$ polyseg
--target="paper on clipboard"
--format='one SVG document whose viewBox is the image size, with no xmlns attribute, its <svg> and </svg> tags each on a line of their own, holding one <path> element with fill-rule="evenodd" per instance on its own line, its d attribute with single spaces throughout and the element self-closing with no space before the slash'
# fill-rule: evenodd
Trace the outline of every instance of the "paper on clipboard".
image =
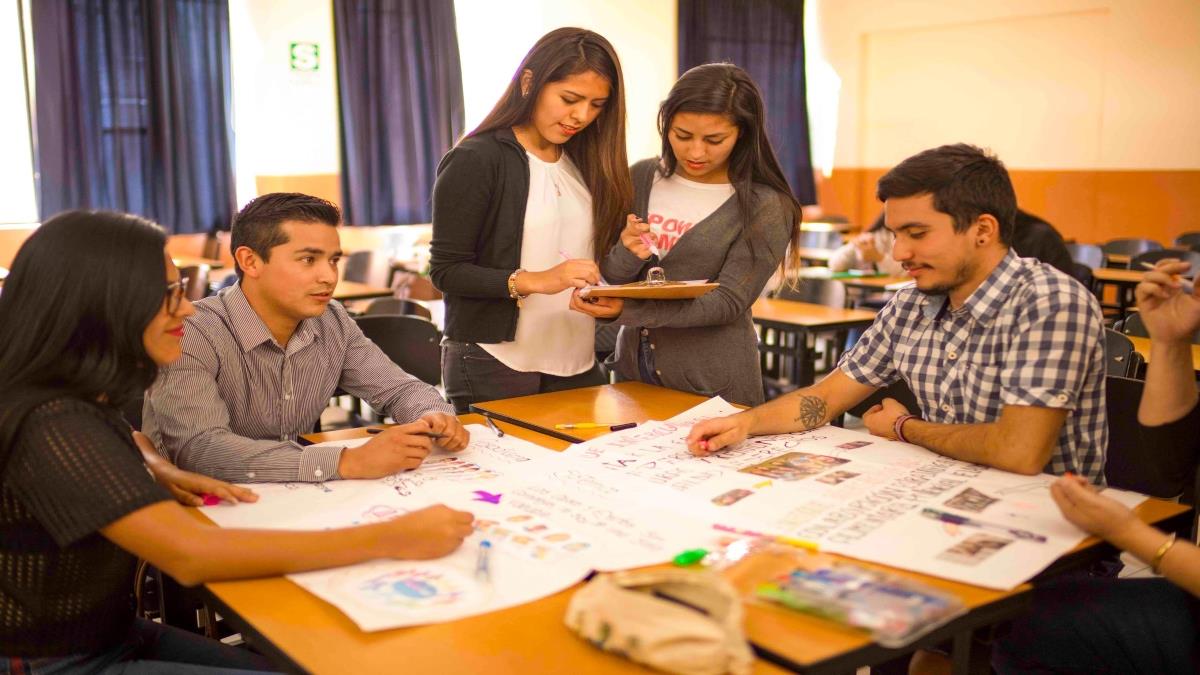
<svg viewBox="0 0 1200 675">
<path fill-rule="evenodd" d="M 650 284 L 644 281 L 621 285 L 608 285 L 588 286 L 580 290 L 580 298 L 603 297 L 614 297 L 636 299 L 687 299 L 699 297 L 719 287 L 720 283 L 701 280 L 672 281 L 656 284 Z"/>
</svg>

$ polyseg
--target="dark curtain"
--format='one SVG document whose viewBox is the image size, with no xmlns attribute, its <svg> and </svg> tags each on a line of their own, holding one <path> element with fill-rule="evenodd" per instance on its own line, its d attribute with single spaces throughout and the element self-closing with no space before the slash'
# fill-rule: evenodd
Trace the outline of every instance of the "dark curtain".
<svg viewBox="0 0 1200 675">
<path fill-rule="evenodd" d="M 698 65 L 715 62 L 731 62 L 745 69 L 760 87 L 767 107 L 768 134 L 795 195 L 802 204 L 816 204 L 816 195 L 811 157 L 806 94 L 803 0 L 679 0 L 679 61 L 680 73 Z"/>
<path fill-rule="evenodd" d="M 176 233 L 204 232 L 228 226 L 235 209 L 232 149 L 229 30 L 227 0 L 41 0 L 31 3 L 36 95 L 37 152 L 40 171 L 40 214 L 43 219 L 68 208 L 116 209 L 150 217 Z"/>
<path fill-rule="evenodd" d="M 453 3 L 448 0 L 334 0 L 340 111 L 343 210 L 347 224 L 362 225 L 425 223 L 431 219 L 431 195 L 437 164 L 463 132 L 464 120 L 462 82 Z"/>
</svg>

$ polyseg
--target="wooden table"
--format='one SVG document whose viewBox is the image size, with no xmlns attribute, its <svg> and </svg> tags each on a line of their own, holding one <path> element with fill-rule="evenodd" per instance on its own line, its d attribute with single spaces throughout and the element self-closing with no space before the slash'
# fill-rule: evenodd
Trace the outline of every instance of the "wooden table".
<svg viewBox="0 0 1200 675">
<path fill-rule="evenodd" d="M 282 577 L 266 579 L 208 584 L 204 589 L 218 612 L 235 626 L 250 644 L 288 668 L 316 673 L 366 673 L 403 671 L 407 673 L 480 672 L 570 672 L 579 674 L 650 671 L 591 647 L 564 628 L 563 616 L 574 587 L 535 602 L 448 623 L 364 633 L 339 611 Z M 778 607 L 754 603 L 746 604 L 746 632 L 758 655 L 754 673 L 781 673 L 774 663 L 798 672 L 828 674 L 852 672 L 855 668 L 885 662 L 918 648 L 953 640 L 956 672 L 965 673 L 972 667 L 986 673 L 986 652 L 971 649 L 975 631 L 1012 618 L 1029 606 L 1031 588 L 1027 583 L 1009 591 L 995 591 L 872 564 L 862 563 L 908 576 L 958 595 L 969 609 L 966 614 L 907 648 L 893 651 L 874 644 L 865 634 Z M 606 387 L 610 394 L 591 393 L 593 401 L 610 395 L 622 411 L 639 418 L 666 418 L 692 407 L 697 396 L 671 397 L 668 391 L 636 382 Z M 764 557 L 742 563 L 727 573 L 735 584 L 745 590 L 764 574 L 775 571 L 782 562 Z M 1090 537 L 1040 576 L 1075 568 L 1111 550 Z M 1182 519 L 1191 509 L 1168 501 L 1150 500 L 1134 511 L 1147 523 Z M 565 449 L 567 443 L 503 421 L 497 423 L 505 432 L 555 450 Z M 304 436 L 313 443 L 365 436 L 362 428 Z M 580 397 L 571 391 L 542 395 L 541 402 L 568 407 Z M 463 415 L 463 423 L 483 423 L 479 415 Z M 529 413 L 538 414 L 537 406 L 524 406 Z"/>
<path fill-rule="evenodd" d="M 1126 315 L 1130 299 L 1128 291 L 1140 283 L 1146 271 L 1140 270 L 1119 269 L 1113 268 L 1096 268 L 1092 270 L 1094 282 L 1099 286 L 1111 285 L 1116 287 L 1119 313 L 1122 320 Z"/>
<path fill-rule="evenodd" d="M 759 348 L 761 352 L 785 356 L 794 356 L 791 379 L 793 384 L 802 387 L 812 384 L 815 376 L 808 340 L 808 336 L 830 331 L 843 332 L 853 328 L 865 328 L 873 322 L 876 312 L 869 310 L 835 308 L 822 305 L 770 298 L 760 298 L 752 305 L 752 318 L 755 323 L 775 330 L 778 334 L 774 344 L 760 343 Z M 786 342 L 795 342 L 791 347 Z M 787 337 L 794 335 L 794 340 Z"/>
<path fill-rule="evenodd" d="M 385 297 L 390 297 L 394 294 L 391 288 L 377 287 L 357 282 L 349 281 L 339 281 L 337 286 L 333 294 L 333 298 L 343 302 L 351 300 L 367 299 Z"/>
<path fill-rule="evenodd" d="M 577 443 L 609 433 L 607 428 L 595 429 L 555 430 L 555 424 L 586 422 L 617 424 L 632 422 L 642 423 L 651 419 L 665 419 L 705 401 L 706 397 L 638 382 L 629 381 L 611 385 L 605 385 L 471 404 L 471 411 L 518 425 L 569 443 Z"/>
<path fill-rule="evenodd" d="M 1151 347 L 1151 338 L 1142 337 L 1127 335 L 1127 336 L 1133 344 L 1134 348 L 1144 359 L 1148 365 L 1150 361 Z M 1200 345 L 1192 344 L 1191 347 L 1193 366 L 1196 372 L 1200 372 Z"/>
<path fill-rule="evenodd" d="M 803 267 L 795 272 L 796 276 L 804 278 L 832 279 L 841 283 L 849 289 L 873 292 L 893 291 L 908 284 L 912 283 L 913 279 L 907 275 L 895 276 L 859 276 L 847 275 L 843 276 L 839 273 L 835 273 L 827 267 Z"/>
<path fill-rule="evenodd" d="M 1132 260 L 1132 256 L 1126 254 L 1112 253 L 1105 253 L 1104 258 L 1108 263 L 1116 265 L 1121 265 L 1128 268 Z"/>
<path fill-rule="evenodd" d="M 362 631 L 342 612 L 281 576 L 267 579 L 207 584 L 204 590 L 215 610 L 240 631 L 246 641 L 289 670 L 317 673 L 486 673 L 547 673 L 568 671 L 580 675 L 611 673 L 653 673 L 649 669 L 594 648 L 565 628 L 563 621 L 569 601 L 578 585 L 543 599 L 496 612 L 445 623 L 367 633 Z M 504 432 L 555 450 L 563 450 L 569 443 L 515 425 L 497 422 Z M 350 429 L 304 436 L 307 441 L 322 442 L 363 437 L 364 429 Z M 759 658 L 754 667 L 755 674 L 772 675 L 786 671 Z M 485 423 L 480 415 L 463 415 L 463 423 Z M 191 509 L 201 518 L 199 509 Z"/>
<path fill-rule="evenodd" d="M 226 265 L 220 260 L 194 256 L 178 255 L 173 255 L 172 259 L 176 267 L 180 268 L 206 266 L 212 270 L 221 269 Z"/>
<path fill-rule="evenodd" d="M 836 252 L 836 249 L 832 249 L 805 247 L 798 247 L 797 251 L 802 261 L 817 261 L 823 263 L 827 263 L 833 256 Z"/>
</svg>

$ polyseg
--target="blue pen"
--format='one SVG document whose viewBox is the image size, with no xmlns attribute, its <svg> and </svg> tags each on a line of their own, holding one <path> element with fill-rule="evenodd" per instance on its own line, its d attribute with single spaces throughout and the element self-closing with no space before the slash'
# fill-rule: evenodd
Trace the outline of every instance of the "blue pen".
<svg viewBox="0 0 1200 675">
<path fill-rule="evenodd" d="M 490 560 L 492 548 L 492 544 L 489 540 L 485 539 L 480 542 L 477 558 L 476 573 L 476 579 L 487 583 L 491 583 L 491 571 Z"/>
</svg>

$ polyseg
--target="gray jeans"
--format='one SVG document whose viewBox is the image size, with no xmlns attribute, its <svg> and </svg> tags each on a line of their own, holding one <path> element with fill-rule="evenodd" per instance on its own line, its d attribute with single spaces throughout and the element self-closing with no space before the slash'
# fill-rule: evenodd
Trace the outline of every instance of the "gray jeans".
<svg viewBox="0 0 1200 675">
<path fill-rule="evenodd" d="M 537 372 L 523 372 L 514 370 L 506 366 L 477 344 L 443 340 L 441 360 L 442 377 L 446 395 L 459 414 L 466 413 L 470 404 L 474 403 L 605 384 L 607 380 L 596 362 L 589 370 L 576 375 L 564 377 Z"/>
</svg>

